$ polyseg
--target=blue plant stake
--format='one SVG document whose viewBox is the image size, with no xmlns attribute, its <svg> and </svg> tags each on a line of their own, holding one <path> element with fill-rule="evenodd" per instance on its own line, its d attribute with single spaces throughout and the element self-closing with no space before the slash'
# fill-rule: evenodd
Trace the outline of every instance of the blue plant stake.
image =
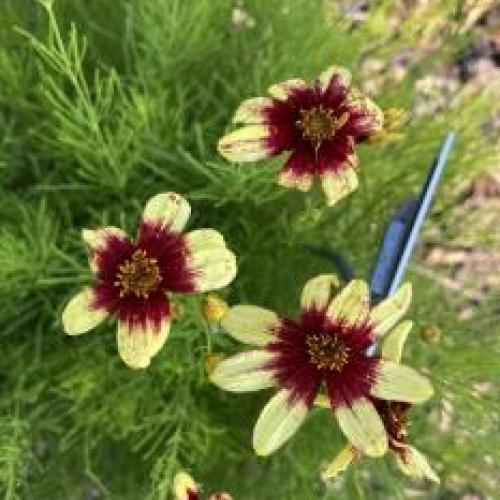
<svg viewBox="0 0 500 500">
<path fill-rule="evenodd" d="M 434 197 L 455 140 L 455 133 L 450 132 L 446 137 L 430 170 L 420 195 L 418 198 L 409 198 L 397 211 L 386 231 L 370 281 L 370 289 L 373 303 L 377 303 L 394 293 L 400 285 Z M 377 346 L 373 346 L 370 350 L 370 354 L 374 354 Z"/>
</svg>

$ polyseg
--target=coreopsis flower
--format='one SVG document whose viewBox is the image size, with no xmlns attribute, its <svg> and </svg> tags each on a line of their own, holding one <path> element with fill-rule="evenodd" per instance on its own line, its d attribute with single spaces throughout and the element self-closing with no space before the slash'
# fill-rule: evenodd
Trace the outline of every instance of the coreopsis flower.
<svg viewBox="0 0 500 500">
<path fill-rule="evenodd" d="M 426 478 L 439 483 L 439 478 L 428 462 L 425 456 L 415 448 L 406 443 L 407 429 L 411 404 L 403 401 L 373 398 L 372 401 L 384 425 L 388 438 L 389 448 L 394 456 L 399 467 L 405 474 L 421 478 Z M 412 325 L 412 321 L 405 321 L 392 330 L 386 337 L 382 345 L 381 358 L 393 363 L 400 363 L 404 344 Z M 322 473 L 322 478 L 327 479 L 335 477 L 346 469 L 350 463 L 361 456 L 362 452 L 349 442 Z"/>
<path fill-rule="evenodd" d="M 251 305 L 239 305 L 232 307 L 222 321 L 222 326 L 232 337 L 258 347 L 220 361 L 210 377 L 213 383 L 228 391 L 243 392 L 275 387 L 278 391 L 265 406 L 256 424 L 253 435 L 253 446 L 258 455 L 267 455 L 275 451 L 293 435 L 303 423 L 317 396 L 325 391 L 341 429 L 351 443 L 365 454 L 375 456 L 384 455 L 388 445 L 388 437 L 382 421 L 373 403 L 372 398 L 418 403 L 427 399 L 432 393 L 432 388 L 427 379 L 411 368 L 377 356 L 369 356 L 366 351 L 401 318 L 409 306 L 411 298 L 411 285 L 405 284 L 391 297 L 370 310 L 368 285 L 361 280 L 353 280 L 335 297 L 331 299 L 331 288 L 339 283 L 334 275 L 321 275 L 307 282 L 302 292 L 300 313 L 297 319 L 281 317 L 271 311 Z"/>
<path fill-rule="evenodd" d="M 67 305 L 62 314 L 63 327 L 68 335 L 77 335 L 90 331 L 110 315 L 118 319 L 117 338 L 118 350 L 123 361 L 132 368 L 146 368 L 165 343 L 175 311 L 170 298 L 172 293 L 186 294 L 199 293 L 222 288 L 230 283 L 236 275 L 236 260 L 234 254 L 226 247 L 222 234 L 212 229 L 198 229 L 182 235 L 190 214 L 190 205 L 183 197 L 174 193 L 162 193 L 151 198 L 146 205 L 140 222 L 136 241 L 132 241 L 121 229 L 114 227 L 83 230 L 82 236 L 90 251 L 90 266 L 95 278 L 94 284 L 83 289 Z"/>
<path fill-rule="evenodd" d="M 319 176 L 328 204 L 332 205 L 355 189 L 358 184 L 355 168 L 357 164 L 356 143 L 367 139 L 382 129 L 383 113 L 370 99 L 351 87 L 351 75 L 346 69 L 331 65 L 311 85 L 300 79 L 293 79 L 271 86 L 268 91 L 270 97 L 257 97 L 242 101 L 232 121 L 246 125 L 226 135 L 219 141 L 218 150 L 228 160 L 236 162 L 251 162 L 273 157 L 288 151 L 289 155 L 279 174 L 278 181 L 283 186 L 307 191 L 311 188 L 314 177 Z"/>
<path fill-rule="evenodd" d="M 177 473 L 174 479 L 173 489 L 174 500 L 201 500 L 201 498 L 198 486 L 192 477 L 185 472 L 182 471 Z M 232 500 L 232 496 L 227 493 L 223 492 L 214 493 L 207 498 L 207 500 Z"/>
</svg>

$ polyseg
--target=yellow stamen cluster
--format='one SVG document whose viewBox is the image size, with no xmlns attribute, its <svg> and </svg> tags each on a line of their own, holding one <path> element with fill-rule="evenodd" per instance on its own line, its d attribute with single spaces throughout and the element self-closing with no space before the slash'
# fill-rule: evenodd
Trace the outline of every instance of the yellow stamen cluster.
<svg viewBox="0 0 500 500">
<path fill-rule="evenodd" d="M 350 347 L 337 337 L 323 333 L 308 335 L 306 341 L 310 362 L 319 369 L 323 369 L 341 371 L 349 359 Z"/>
<path fill-rule="evenodd" d="M 149 258 L 144 250 L 138 249 L 132 255 L 129 259 L 119 266 L 119 271 L 114 285 L 120 287 L 120 297 L 132 294 L 139 298 L 148 298 L 149 294 L 156 291 L 161 280 L 161 276 L 159 268 L 157 264 L 157 260 L 153 258 Z"/>
<path fill-rule="evenodd" d="M 335 134 L 347 121 L 349 117 L 348 113 L 344 113 L 339 119 L 334 115 L 332 110 L 326 109 L 320 106 L 305 110 L 301 110 L 301 119 L 295 123 L 301 129 L 303 138 L 312 142 L 317 150 L 323 141 L 333 138 Z"/>
</svg>

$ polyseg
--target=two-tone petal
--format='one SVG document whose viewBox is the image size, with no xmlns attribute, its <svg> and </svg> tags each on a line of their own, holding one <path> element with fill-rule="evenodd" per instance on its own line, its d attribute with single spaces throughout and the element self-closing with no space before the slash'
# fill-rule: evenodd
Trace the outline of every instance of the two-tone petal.
<svg viewBox="0 0 500 500">
<path fill-rule="evenodd" d="M 172 492 L 175 500 L 199 500 L 199 491 L 198 486 L 190 475 L 183 471 L 176 473 L 174 478 Z"/>
<path fill-rule="evenodd" d="M 345 197 L 357 189 L 359 181 L 356 172 L 352 167 L 347 166 L 337 170 L 330 170 L 324 171 L 321 175 L 321 184 L 326 197 L 328 206 L 332 206 Z"/>
<path fill-rule="evenodd" d="M 387 451 L 388 443 L 387 435 L 384 426 L 380 417 L 372 403 L 364 397 L 352 402 L 350 406 L 342 405 L 335 409 L 335 413 L 341 430 L 355 448 L 360 450 L 364 454 L 375 457 L 381 456 Z"/>
<path fill-rule="evenodd" d="M 331 84 L 334 78 L 335 82 L 346 89 L 350 87 L 352 79 L 351 73 L 346 69 L 340 66 L 332 65 L 325 70 L 321 73 L 318 79 L 321 90 L 325 92 Z"/>
<path fill-rule="evenodd" d="M 191 210 L 190 206 L 186 199 L 176 193 L 170 192 L 157 194 L 149 200 L 146 205 L 142 215 L 142 223 L 158 226 L 162 228 L 167 228 L 173 232 L 181 232 L 184 228 L 189 218 Z"/>
<path fill-rule="evenodd" d="M 230 161 L 235 162 L 249 162 L 261 160 L 273 156 L 273 149 L 269 141 L 271 134 L 271 130 L 269 126 L 265 124 L 256 124 L 243 127 L 227 134 L 218 142 L 218 150 L 220 154 Z"/>
<path fill-rule="evenodd" d="M 119 228 L 112 226 L 108 226 L 95 229 L 82 229 L 82 238 L 91 251 L 95 252 L 104 250 L 105 249 L 110 238 L 115 238 L 113 237 L 124 239 L 128 238 L 127 234 Z"/>
<path fill-rule="evenodd" d="M 288 390 L 283 389 L 271 398 L 262 411 L 255 426 L 253 436 L 253 446 L 257 455 L 265 456 L 271 454 L 275 451 L 291 438 L 304 422 L 309 411 L 308 406 L 301 400 L 294 399 Z"/>
<path fill-rule="evenodd" d="M 268 90 L 268 94 L 273 98 L 279 101 L 284 101 L 288 99 L 291 95 L 299 90 L 307 89 L 308 85 L 304 80 L 299 78 L 291 79 L 272 85 Z"/>
<path fill-rule="evenodd" d="M 94 290 L 90 286 L 81 291 L 69 301 L 62 314 L 62 322 L 65 332 L 69 335 L 79 335 L 85 333 L 99 325 L 109 315 L 105 309 L 96 307 L 96 299 Z"/>
<path fill-rule="evenodd" d="M 347 104 L 351 111 L 351 118 L 347 124 L 345 130 L 346 133 L 360 136 L 371 136 L 378 133 L 383 129 L 384 121 L 384 113 L 370 98 L 366 96 L 356 88 L 352 88 L 347 99 Z"/>
<path fill-rule="evenodd" d="M 106 252 L 110 247 L 114 246 L 115 242 L 129 242 L 129 238 L 125 232 L 119 228 L 110 226 L 93 229 L 82 229 L 82 239 L 88 247 L 90 251 L 89 260 L 89 265 L 92 272 L 96 274 L 99 272 L 99 256 Z"/>
<path fill-rule="evenodd" d="M 157 324 L 148 320 L 144 325 L 136 324 L 121 320 L 118 322 L 117 337 L 117 345 L 119 354 L 122 359 L 130 368 L 139 369 L 145 368 L 150 365 L 151 360 L 161 349 L 165 343 L 170 329 L 170 320 L 168 317 L 163 319 Z"/>
<path fill-rule="evenodd" d="M 266 110 L 273 105 L 272 99 L 264 97 L 256 97 L 244 100 L 237 109 L 233 118 L 233 123 L 256 124 L 266 123 Z"/>
<path fill-rule="evenodd" d="M 188 266 L 192 272 L 195 291 L 199 292 L 203 292 L 220 289 L 226 286 L 235 278 L 237 270 L 236 259 L 235 254 L 226 247 L 223 237 L 219 232 L 212 229 L 201 229 L 190 232 L 186 235 L 185 240 L 189 256 L 188 259 Z"/>
<path fill-rule="evenodd" d="M 278 175 L 278 184 L 284 187 L 296 189 L 305 192 L 309 191 L 312 187 L 314 176 L 313 172 L 304 167 L 303 163 L 304 159 L 302 156 L 294 153 L 290 158 L 290 159 L 280 171 Z"/>
</svg>

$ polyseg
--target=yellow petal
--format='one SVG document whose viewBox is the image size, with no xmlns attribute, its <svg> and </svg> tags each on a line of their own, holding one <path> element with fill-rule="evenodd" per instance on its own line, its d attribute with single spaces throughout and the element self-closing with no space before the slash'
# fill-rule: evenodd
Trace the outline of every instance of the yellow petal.
<svg viewBox="0 0 500 500">
<path fill-rule="evenodd" d="M 338 277 L 333 274 L 323 274 L 309 280 L 304 286 L 301 297 L 301 306 L 302 310 L 314 309 L 321 310 L 327 307 L 329 303 L 332 291 L 332 287 L 336 289 L 340 287 L 340 283 Z"/>
<path fill-rule="evenodd" d="M 323 480 L 331 479 L 337 476 L 341 473 L 345 471 L 346 469 L 357 456 L 357 451 L 351 444 L 347 444 L 337 455 L 329 465 L 322 471 L 321 475 Z"/>
<path fill-rule="evenodd" d="M 259 124 L 257 125 L 249 125 L 236 130 L 224 136 L 218 143 L 218 150 L 221 155 L 231 162 L 251 162 L 261 160 L 272 156 L 272 150 L 269 145 L 270 129 L 267 125 Z"/>
<path fill-rule="evenodd" d="M 307 84 L 304 80 L 296 78 L 298 79 L 292 79 L 272 85 L 268 90 L 268 94 L 272 97 L 277 100 L 284 101 L 288 98 L 290 94 L 297 90 L 303 89 L 307 88 Z"/>
<path fill-rule="evenodd" d="M 385 428 L 376 410 L 371 402 L 364 398 L 355 401 L 349 406 L 343 405 L 336 408 L 335 413 L 342 431 L 353 446 L 364 454 L 375 457 L 383 455 L 387 450 L 388 443 Z"/>
<path fill-rule="evenodd" d="M 129 323 L 119 320 L 117 332 L 117 344 L 119 353 L 123 361 L 131 368 L 137 369 L 146 368 L 150 364 L 152 357 L 156 355 L 163 346 L 167 338 L 170 328 L 170 322 L 169 318 L 165 318 L 161 323 L 159 331 L 151 324 L 147 324 L 145 328 L 139 327 L 134 327 L 130 329 Z"/>
<path fill-rule="evenodd" d="M 322 72 L 319 77 L 320 87 L 324 92 L 329 86 L 333 77 L 337 78 L 340 84 L 346 88 L 350 88 L 352 78 L 350 73 L 347 69 L 338 66 L 332 65 Z"/>
<path fill-rule="evenodd" d="M 62 314 L 62 322 L 65 332 L 69 335 L 79 335 L 87 332 L 95 327 L 103 321 L 109 315 L 104 309 L 95 309 L 93 306 L 95 299 L 94 293 L 92 289 L 88 287 L 81 291 L 69 301 Z"/>
<path fill-rule="evenodd" d="M 398 453 L 395 454 L 397 463 L 400 469 L 407 475 L 422 478 L 426 478 L 440 484 L 440 479 L 428 462 L 427 458 L 418 450 L 411 446 L 405 446 L 405 450 L 401 452 L 402 456 Z"/>
<path fill-rule="evenodd" d="M 296 189 L 305 192 L 309 191 L 311 189 L 313 181 L 313 175 L 308 172 L 304 172 L 299 175 L 294 170 L 290 169 L 282 169 L 278 175 L 278 184 L 284 187 L 292 189 Z"/>
<path fill-rule="evenodd" d="M 237 109 L 233 118 L 233 122 L 235 123 L 258 124 L 266 122 L 266 117 L 265 110 L 274 104 L 273 103 L 272 99 L 264 97 L 255 97 L 243 101 Z"/>
<path fill-rule="evenodd" d="M 281 390 L 267 403 L 260 415 L 254 429 L 253 438 L 253 446 L 257 455 L 265 456 L 271 454 L 284 444 L 295 433 L 305 420 L 309 410 L 306 404 L 301 401 L 290 401 L 290 394 L 288 390 Z"/>
<path fill-rule="evenodd" d="M 175 500 L 190 500 L 192 496 L 198 494 L 198 488 L 193 478 L 185 472 L 181 471 L 175 475 L 173 483 L 173 494 Z"/>
<path fill-rule="evenodd" d="M 411 284 L 407 283 L 399 288 L 394 294 L 373 308 L 370 314 L 370 320 L 374 327 L 374 333 L 378 336 L 382 336 L 394 326 L 404 315 L 407 311 L 410 305 L 412 296 L 412 289 Z"/>
<path fill-rule="evenodd" d="M 253 350 L 238 354 L 223 360 L 216 366 L 210 377 L 211 382 L 223 389 L 232 392 L 247 392 L 256 391 L 274 386 L 274 379 L 271 372 L 264 368 L 274 358 L 274 354 L 263 350 Z"/>
<path fill-rule="evenodd" d="M 407 320 L 401 323 L 391 330 L 386 336 L 383 341 L 381 349 L 381 355 L 384 359 L 398 363 L 400 362 L 405 342 L 410 331 L 413 325 L 413 321 Z"/>
<path fill-rule="evenodd" d="M 327 311 L 327 316 L 335 321 L 343 320 L 351 324 L 357 324 L 367 319 L 369 312 L 369 291 L 368 286 L 363 280 L 352 280 L 332 301 Z"/>
<path fill-rule="evenodd" d="M 358 188 L 358 180 L 357 175 L 353 168 L 349 167 L 345 167 L 337 172 L 329 171 L 326 172 L 321 175 L 321 179 L 322 187 L 327 199 L 327 205 L 332 206 L 340 200 Z"/>
<path fill-rule="evenodd" d="M 151 198 L 147 203 L 143 212 L 142 218 L 143 222 L 159 225 L 163 227 L 167 227 L 172 231 L 177 232 L 181 232 L 184 228 L 189 218 L 191 209 L 188 201 L 178 194 L 171 192 L 159 194 Z"/>
<path fill-rule="evenodd" d="M 413 369 L 405 365 L 384 360 L 380 360 L 377 372 L 377 378 L 375 383 L 370 390 L 370 394 L 375 397 L 382 399 L 394 401 L 399 401 L 411 403 L 420 403 L 425 401 L 433 395 L 433 389 L 428 379 Z"/>
<path fill-rule="evenodd" d="M 237 272 L 236 257 L 230 250 L 224 247 L 210 247 L 206 249 L 201 249 L 190 254 L 188 260 L 189 266 L 194 272 L 194 284 L 196 292 L 205 292 L 222 288 L 226 286 L 233 281 Z"/>
<path fill-rule="evenodd" d="M 242 342 L 247 343 L 252 345 L 263 346 L 274 339 L 273 329 L 279 326 L 280 321 L 278 316 L 272 311 L 252 305 L 237 305 L 232 307 L 222 321 L 222 327 L 233 337 Z"/>
<path fill-rule="evenodd" d="M 189 232 L 185 236 L 185 241 L 191 253 L 194 253 L 201 250 L 205 250 L 211 248 L 225 248 L 225 243 L 223 235 L 219 232 L 213 229 L 198 229 Z"/>
</svg>

